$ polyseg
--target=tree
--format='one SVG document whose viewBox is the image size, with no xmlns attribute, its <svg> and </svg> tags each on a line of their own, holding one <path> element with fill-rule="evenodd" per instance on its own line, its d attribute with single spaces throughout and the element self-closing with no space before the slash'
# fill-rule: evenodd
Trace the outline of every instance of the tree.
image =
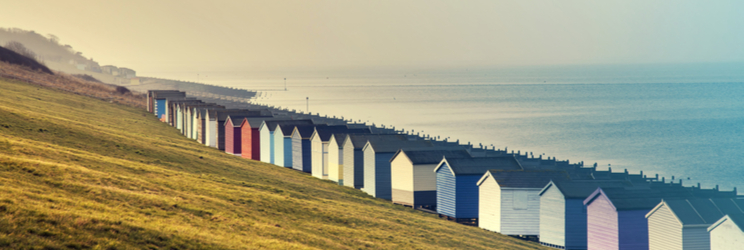
<svg viewBox="0 0 744 250">
<path fill-rule="evenodd" d="M 22 43 L 15 41 L 9 41 L 4 47 L 17 53 L 24 56 L 35 60 L 36 58 L 36 54 L 32 51 L 26 48 Z"/>
<path fill-rule="evenodd" d="M 56 36 L 52 34 L 48 34 L 49 40 L 52 44 L 57 45 L 59 45 L 59 38 Z"/>
</svg>

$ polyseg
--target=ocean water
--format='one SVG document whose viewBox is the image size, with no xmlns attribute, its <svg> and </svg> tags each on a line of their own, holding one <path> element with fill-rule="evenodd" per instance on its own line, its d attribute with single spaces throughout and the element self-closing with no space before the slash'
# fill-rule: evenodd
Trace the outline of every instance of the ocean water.
<svg viewBox="0 0 744 250">
<path fill-rule="evenodd" d="M 656 174 L 669 180 L 673 176 L 687 186 L 700 184 L 706 189 L 720 185 L 721 190 L 730 190 L 734 187 L 744 187 L 744 63 L 719 64 L 629 65 L 516 67 L 483 69 L 417 70 L 386 72 L 333 72 L 298 74 L 289 73 L 259 76 L 240 72 L 211 72 L 208 83 L 239 88 L 262 90 L 255 102 L 309 112 L 387 126 L 450 140 L 523 152 L 575 162 L 584 161 L 587 167 L 597 163 L 600 169 L 612 168 L 616 172 L 626 169 L 632 173 Z M 287 77 L 287 91 L 284 91 L 283 77 Z"/>
</svg>

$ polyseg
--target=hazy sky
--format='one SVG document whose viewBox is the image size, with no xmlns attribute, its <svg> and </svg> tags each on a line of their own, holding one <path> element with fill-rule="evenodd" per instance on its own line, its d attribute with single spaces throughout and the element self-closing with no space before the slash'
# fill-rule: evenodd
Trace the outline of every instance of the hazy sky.
<svg viewBox="0 0 744 250">
<path fill-rule="evenodd" d="M 356 0 L 334 1 L 209 1 L 197 0 L 161 1 L 118 1 L 0 0 L 0 27 L 15 27 L 58 36 L 62 44 L 70 44 L 77 50 L 101 63 L 130 67 L 143 73 L 166 70 L 186 70 L 231 67 L 257 70 L 362 67 L 463 67 L 512 65 L 717 62 L 744 61 L 744 1 L 572 1 L 566 0 L 520 1 L 435 1 L 431 0 L 393 1 L 368 1 Z"/>
</svg>

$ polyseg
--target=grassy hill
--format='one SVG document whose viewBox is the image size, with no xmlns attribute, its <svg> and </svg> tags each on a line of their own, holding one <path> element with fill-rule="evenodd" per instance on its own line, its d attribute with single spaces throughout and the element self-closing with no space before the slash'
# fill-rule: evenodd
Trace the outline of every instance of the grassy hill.
<svg viewBox="0 0 744 250">
<path fill-rule="evenodd" d="M 231 156 L 182 137 L 179 133 L 142 109 L 0 77 L 0 186 L 0 249 L 255 249 L 259 248 L 304 249 L 410 249 L 455 248 L 534 249 L 540 246 L 473 227 L 464 226 L 368 196 L 362 192 L 317 179 L 300 172 Z"/>
</svg>

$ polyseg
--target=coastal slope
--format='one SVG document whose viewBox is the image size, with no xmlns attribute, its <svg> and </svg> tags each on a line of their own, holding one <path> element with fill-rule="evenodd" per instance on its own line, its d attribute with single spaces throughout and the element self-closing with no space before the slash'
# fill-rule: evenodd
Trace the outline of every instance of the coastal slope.
<svg viewBox="0 0 744 250">
<path fill-rule="evenodd" d="M 436 216 L 392 204 L 388 201 L 373 198 L 360 191 L 317 179 L 301 172 L 231 156 L 189 140 L 142 109 L 103 99 L 78 95 L 16 80 L 0 78 L 0 145 L 0 248 L 95 249 L 245 249 L 268 248 L 297 249 L 420 249 L 443 248 L 478 249 L 537 249 L 540 245 L 440 219 Z"/>
</svg>

